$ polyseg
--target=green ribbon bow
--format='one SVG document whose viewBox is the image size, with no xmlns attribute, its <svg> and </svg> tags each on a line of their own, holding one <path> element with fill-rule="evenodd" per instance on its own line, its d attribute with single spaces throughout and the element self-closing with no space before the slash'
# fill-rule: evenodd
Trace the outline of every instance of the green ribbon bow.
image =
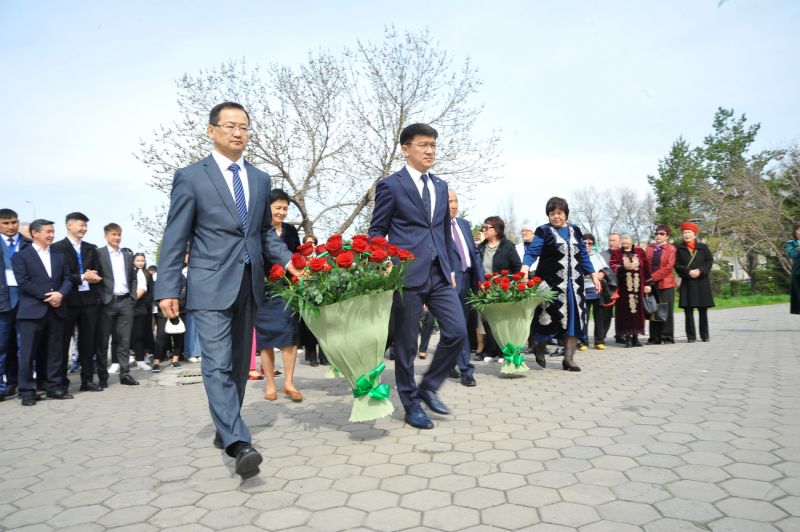
<svg viewBox="0 0 800 532">
<path fill-rule="evenodd" d="M 502 351 L 504 355 L 503 357 L 505 361 L 512 362 L 517 369 L 523 364 L 525 360 L 525 356 L 521 353 L 522 349 L 522 346 L 515 346 L 509 342 L 503 347 Z"/>
<path fill-rule="evenodd" d="M 377 384 L 380 375 L 385 369 L 385 364 L 382 362 L 367 375 L 361 375 L 356 381 L 356 388 L 352 389 L 354 397 L 358 398 L 368 394 L 371 397 L 375 399 L 388 399 L 390 394 L 390 386 L 387 384 Z"/>
</svg>

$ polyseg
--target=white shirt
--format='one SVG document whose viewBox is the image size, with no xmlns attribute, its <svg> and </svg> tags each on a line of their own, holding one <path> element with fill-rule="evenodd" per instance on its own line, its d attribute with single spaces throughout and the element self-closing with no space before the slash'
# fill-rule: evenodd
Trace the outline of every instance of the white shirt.
<svg viewBox="0 0 800 532">
<path fill-rule="evenodd" d="M 20 239 L 19 232 L 15 236 L 10 237 L 3 235 L 2 238 L 2 244 L 4 247 L 4 251 L 9 248 L 9 239 L 10 239 L 14 248 L 15 253 L 19 251 Z M 13 269 L 6 269 L 5 272 L 7 286 L 12 287 L 18 286 L 14 274 Z"/>
<path fill-rule="evenodd" d="M 234 163 L 226 157 L 214 150 L 212 150 L 212 156 L 217 164 L 225 180 L 231 194 L 235 203 L 235 196 L 233 184 L 233 172 L 227 168 Z M 239 174 L 242 184 L 246 205 L 248 206 L 248 210 L 250 209 L 249 194 L 249 186 L 245 167 L 243 157 L 240 157 L 235 163 L 236 164 L 240 167 Z"/>
<path fill-rule="evenodd" d="M 73 240 L 70 236 L 66 237 L 69 239 L 76 253 L 76 255 L 81 257 L 81 264 L 79 264 L 80 269 L 80 275 L 82 283 L 78 286 L 78 291 L 88 291 L 90 288 L 88 282 L 84 280 L 84 277 L 82 261 L 83 258 L 81 254 L 81 240 Z"/>
<path fill-rule="evenodd" d="M 471 259 L 469 251 L 468 253 L 468 248 L 460 227 L 455 218 L 451 218 L 451 227 L 453 235 L 454 240 L 456 239 L 460 241 L 463 249 L 466 260 L 466 265 L 468 270 L 471 266 Z M 454 264 L 453 267 L 460 267 L 460 264 Z M 456 252 L 458 252 L 458 247 L 454 242 L 454 246 L 456 246 Z"/>
<path fill-rule="evenodd" d="M 424 183 L 422 179 L 421 180 L 422 173 L 406 164 L 406 169 L 414 182 L 421 197 Z M 430 193 L 431 199 L 431 214 L 430 218 L 432 219 L 436 204 L 436 195 L 435 188 L 432 183 L 430 173 L 427 173 L 428 176 L 427 181 L 427 187 Z"/>
<path fill-rule="evenodd" d="M 147 282 L 144 270 L 140 269 L 137 272 L 137 292 L 140 288 L 145 294 L 147 291 Z"/>
<path fill-rule="evenodd" d="M 110 257 L 112 267 L 113 285 L 113 294 L 114 296 L 129 294 L 130 290 L 127 284 L 127 277 L 125 269 L 125 264 L 124 255 L 121 248 L 115 251 L 110 245 L 107 245 Z"/>
<path fill-rule="evenodd" d="M 51 257 L 49 249 L 49 246 L 45 248 L 41 248 L 38 244 L 34 243 L 33 246 L 44 266 L 48 275 L 48 276 L 52 278 L 52 270 Z"/>
</svg>

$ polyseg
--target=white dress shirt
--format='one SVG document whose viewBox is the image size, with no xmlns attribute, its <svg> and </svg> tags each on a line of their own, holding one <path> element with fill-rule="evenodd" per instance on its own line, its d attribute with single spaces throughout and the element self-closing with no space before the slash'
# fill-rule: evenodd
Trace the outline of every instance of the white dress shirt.
<svg viewBox="0 0 800 532">
<path fill-rule="evenodd" d="M 110 245 L 107 245 L 110 257 L 112 267 L 113 285 L 113 295 L 117 296 L 122 295 L 129 294 L 130 290 L 127 283 L 127 277 L 125 267 L 124 255 L 121 248 L 115 251 Z"/>
<path fill-rule="evenodd" d="M 79 264 L 80 270 L 81 284 L 78 288 L 78 291 L 86 291 L 90 290 L 89 284 L 84 278 L 84 269 L 82 263 L 83 258 L 81 254 L 81 240 L 74 240 L 68 236 L 69 241 L 70 241 L 74 249 L 77 256 L 81 257 L 81 263 Z"/>
<path fill-rule="evenodd" d="M 15 254 L 19 250 L 20 240 L 20 236 L 18 232 L 17 234 L 12 237 L 4 236 L 2 238 L 2 244 L 5 250 L 9 249 L 9 245 L 13 246 Z M 10 287 L 14 287 L 18 286 L 13 270 L 9 268 L 5 270 L 6 284 Z"/>
<path fill-rule="evenodd" d="M 414 182 L 421 197 L 424 183 L 422 179 L 421 180 L 422 173 L 406 164 L 406 169 Z M 435 187 L 433 186 L 430 174 L 426 172 L 428 176 L 427 183 L 427 187 L 430 193 L 431 199 L 431 213 L 430 217 L 432 220 L 436 204 L 436 196 Z"/>
<path fill-rule="evenodd" d="M 48 275 L 48 276 L 52 278 L 52 270 L 51 257 L 49 247 L 41 248 L 38 244 L 34 243 L 33 246 L 44 266 Z"/>
<path fill-rule="evenodd" d="M 217 164 L 223 176 L 235 203 L 235 196 L 233 184 L 233 172 L 227 168 L 234 163 L 226 157 L 215 150 L 212 150 L 212 156 Z M 240 167 L 239 174 L 242 184 L 246 204 L 249 212 L 250 207 L 249 194 L 249 186 L 243 157 L 240 157 L 235 163 L 236 164 Z"/>
</svg>

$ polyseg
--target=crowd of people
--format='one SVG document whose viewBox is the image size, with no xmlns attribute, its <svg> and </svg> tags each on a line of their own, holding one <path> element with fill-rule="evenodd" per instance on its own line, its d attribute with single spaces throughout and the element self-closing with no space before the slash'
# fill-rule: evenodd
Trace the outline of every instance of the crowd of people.
<svg viewBox="0 0 800 532">
<path fill-rule="evenodd" d="M 293 379 L 299 346 L 304 346 L 308 364 L 327 363 L 316 339 L 280 299 L 264 289 L 264 277 L 274 263 L 285 267 L 291 275 L 303 276 L 292 264 L 291 255 L 302 244 L 296 227 L 285 221 L 291 199 L 283 190 L 271 188 L 269 177 L 242 158 L 249 136 L 249 114 L 240 104 L 226 101 L 210 110 L 207 131 L 215 147 L 209 156 L 176 172 L 158 266 L 147 266 L 144 256 L 121 246 L 122 228 L 111 222 L 104 227 L 105 245 L 97 246 L 83 241 L 89 218 L 78 211 L 66 215 L 66 237 L 54 244 L 55 222 L 41 218 L 30 223 L 28 236 L 22 233 L 16 212 L 0 208 L 1 255 L 6 269 L 0 289 L 0 400 L 18 394 L 23 406 L 35 406 L 41 391 L 50 399 L 71 399 L 69 369 L 80 373 L 80 391 L 99 392 L 108 387 L 110 374 L 117 374 L 122 385 L 138 385 L 130 369 L 158 372 L 166 359 L 176 369 L 184 352 L 192 362 L 202 354 L 201 372 L 216 433 L 212 444 L 234 458 L 236 472 L 245 479 L 258 473 L 262 459 L 240 414 L 253 346 L 259 352 L 265 381 L 264 400 L 277 401 L 275 350 L 280 349 L 284 374 L 282 393 L 293 402 L 304 400 Z M 590 312 L 594 319 L 594 349 L 604 350 L 612 318 L 615 322 L 615 340 L 629 348 L 640 346 L 646 320 L 650 322 L 648 344 L 675 343 L 673 309 L 676 287 L 679 291 L 679 306 L 685 310 L 687 341 L 697 340 L 693 309 L 699 313 L 699 339 L 709 341 L 707 309 L 714 305 L 708 276 L 714 260 L 707 245 L 697 240 L 699 229 L 692 221 L 680 225 L 681 241 L 673 246 L 669 226 L 657 226 L 653 241 L 643 250 L 626 234 L 610 233 L 606 250 L 597 252 L 595 238 L 570 222 L 568 201 L 554 196 L 545 205 L 546 225 L 523 226 L 518 247 L 505 234 L 505 222 L 497 215 L 484 219 L 480 239 L 474 239 L 468 222 L 459 217 L 458 193 L 430 171 L 435 159 L 438 131 L 424 123 L 404 127 L 399 139 L 406 163 L 398 172 L 378 181 L 369 236 L 384 238 L 415 255 L 406 272 L 402 296 L 396 292 L 389 326 L 397 390 L 408 425 L 425 430 L 434 426 L 421 405 L 442 416 L 451 412 L 437 393 L 447 376 L 458 378 L 465 387 L 477 386 L 474 361 L 500 357 L 500 350 L 487 323 L 469 307 L 467 297 L 490 273 L 507 270 L 541 278 L 557 294 L 553 300 L 536 308 L 528 346 L 540 367 L 546 367 L 548 344 L 559 343 L 563 370 L 577 373 L 576 352 L 590 349 L 587 324 Z M 428 368 L 417 383 L 414 360 L 428 357 L 428 342 L 435 319 L 440 336 Z M 786 243 L 797 269 L 800 233 L 795 230 L 793 247 Z M 78 354 L 72 367 L 68 367 L 70 343 Z M 305 235 L 303 242 L 316 242 L 314 235 Z"/>
</svg>

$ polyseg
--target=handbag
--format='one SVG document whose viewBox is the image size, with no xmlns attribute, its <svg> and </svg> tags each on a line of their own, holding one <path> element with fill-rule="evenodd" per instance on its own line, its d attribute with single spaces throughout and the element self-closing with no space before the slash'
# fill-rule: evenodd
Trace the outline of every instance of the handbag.
<svg viewBox="0 0 800 532">
<path fill-rule="evenodd" d="M 656 312 L 651 316 L 650 321 L 656 321 L 663 322 L 667 321 L 669 310 L 669 303 L 658 303 L 657 305 L 658 307 Z"/>
<path fill-rule="evenodd" d="M 658 308 L 658 302 L 652 292 L 643 295 L 645 296 L 642 299 L 642 305 L 645 315 L 649 317 L 657 312 Z"/>
</svg>

